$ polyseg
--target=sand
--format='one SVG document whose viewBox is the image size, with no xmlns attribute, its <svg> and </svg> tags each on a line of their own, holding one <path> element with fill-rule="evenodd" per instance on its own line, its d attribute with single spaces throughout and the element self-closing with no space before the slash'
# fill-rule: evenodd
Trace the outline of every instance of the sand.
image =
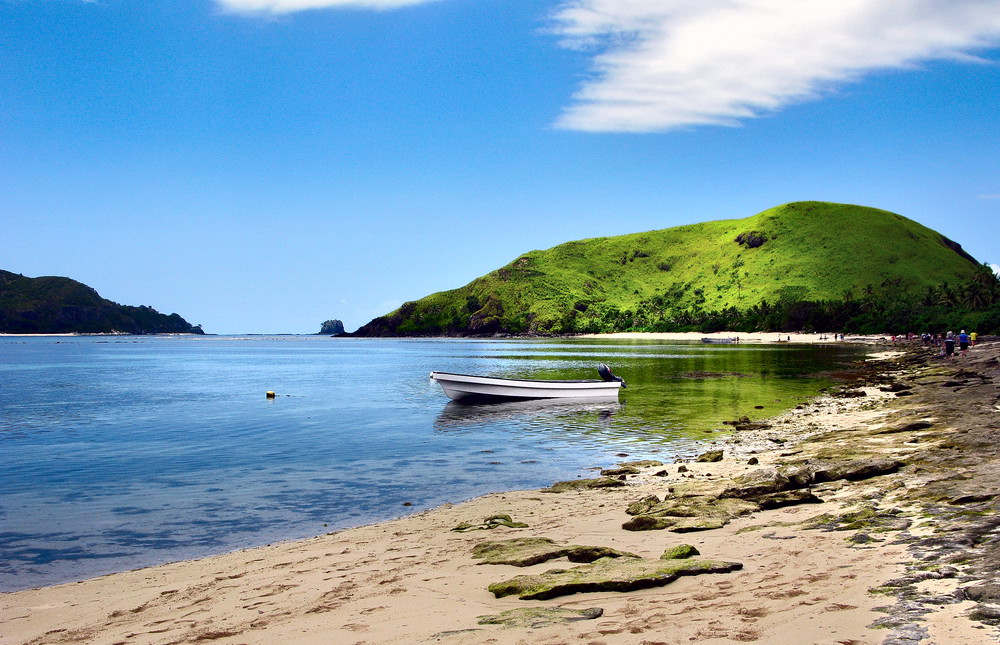
<svg viewBox="0 0 1000 645">
<path fill-rule="evenodd" d="M 91 643 L 95 644 L 238 643 L 371 644 L 378 643 L 509 644 L 604 643 L 610 644 L 701 643 L 878 644 L 891 633 L 869 626 L 882 615 L 872 610 L 896 601 L 868 591 L 904 574 L 910 557 L 904 545 L 887 538 L 867 544 L 850 544 L 844 531 L 804 530 L 799 523 L 821 513 L 836 514 L 865 498 L 878 496 L 886 484 L 880 477 L 822 491 L 825 504 L 792 506 L 739 517 L 720 529 L 682 534 L 665 531 L 622 531 L 626 504 L 680 482 L 717 482 L 781 460 L 797 450 L 795 442 L 825 429 L 881 425 L 900 400 L 869 386 L 863 399 L 823 397 L 773 420 L 789 440 L 777 447 L 762 433 L 741 433 L 739 443 L 718 442 L 727 457 L 720 462 L 676 464 L 646 468 L 620 488 L 554 493 L 523 491 L 494 494 L 380 524 L 346 530 L 314 538 L 111 575 L 75 583 L 0 595 L 0 643 Z M 695 545 L 704 557 L 742 562 L 742 571 L 683 578 L 664 586 L 640 591 L 576 594 L 544 601 L 495 598 L 486 586 L 519 574 L 576 566 L 560 559 L 525 568 L 477 564 L 470 553 L 476 543 L 516 536 L 543 536 L 573 544 L 604 545 L 656 559 L 665 549 L 684 543 Z M 933 644 L 997 643 L 997 631 L 963 617 L 973 602 L 944 605 L 919 623 Z M 602 617 L 559 625 L 514 627 L 478 624 L 479 617 L 515 608 L 538 607 L 603 608 Z M 461 522 L 477 522 L 494 513 L 506 513 L 529 527 L 460 533 L 450 530 Z M 943 594 L 960 584 L 954 580 L 933 580 Z M 750 454 L 762 462 L 758 467 L 746 464 Z"/>
</svg>

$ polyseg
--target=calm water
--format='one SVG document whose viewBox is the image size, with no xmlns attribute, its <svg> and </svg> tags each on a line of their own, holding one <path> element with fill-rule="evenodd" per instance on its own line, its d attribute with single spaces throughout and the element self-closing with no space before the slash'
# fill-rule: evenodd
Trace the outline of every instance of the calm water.
<svg viewBox="0 0 1000 645">
<path fill-rule="evenodd" d="M 539 340 L 515 341 L 333 339 L 313 336 L 269 337 L 138 337 L 0 338 L 0 591 L 26 588 L 321 533 L 380 520 L 493 491 L 538 487 L 620 461 L 619 453 L 634 458 L 691 456 L 724 419 L 774 414 L 823 388 L 859 354 L 852 348 L 780 346 L 719 346 L 648 341 Z M 629 382 L 618 403 L 452 405 L 427 375 L 432 370 L 539 378 L 595 378 L 599 361 L 607 362 Z M 275 401 L 264 398 L 267 389 L 279 393 Z"/>
</svg>

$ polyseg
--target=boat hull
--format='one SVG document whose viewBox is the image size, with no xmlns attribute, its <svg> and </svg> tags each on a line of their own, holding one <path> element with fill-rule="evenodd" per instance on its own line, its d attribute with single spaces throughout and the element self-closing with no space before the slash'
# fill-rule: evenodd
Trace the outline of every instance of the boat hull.
<svg viewBox="0 0 1000 645">
<path fill-rule="evenodd" d="M 441 372 L 431 372 L 430 377 L 439 383 L 447 396 L 456 401 L 465 402 L 544 399 L 573 399 L 616 398 L 623 383 L 616 381 L 588 380 L 544 380 L 512 379 L 456 374 Z"/>
</svg>

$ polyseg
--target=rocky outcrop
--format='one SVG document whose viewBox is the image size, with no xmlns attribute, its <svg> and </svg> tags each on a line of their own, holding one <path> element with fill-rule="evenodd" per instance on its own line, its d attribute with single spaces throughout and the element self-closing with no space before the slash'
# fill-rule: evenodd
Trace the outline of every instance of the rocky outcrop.
<svg viewBox="0 0 1000 645">
<path fill-rule="evenodd" d="M 342 321 L 335 319 L 323 321 L 319 334 L 324 335 L 337 335 L 346 333 Z"/>
</svg>

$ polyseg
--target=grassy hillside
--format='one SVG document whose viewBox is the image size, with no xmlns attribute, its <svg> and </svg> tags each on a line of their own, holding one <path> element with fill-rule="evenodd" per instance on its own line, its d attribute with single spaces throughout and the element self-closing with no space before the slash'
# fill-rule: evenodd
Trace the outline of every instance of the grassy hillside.
<svg viewBox="0 0 1000 645">
<path fill-rule="evenodd" d="M 848 301 L 884 294 L 917 294 L 946 282 L 964 283 L 983 268 L 957 245 L 940 234 L 900 215 L 868 207 L 818 202 L 799 202 L 776 207 L 745 219 L 713 221 L 642 233 L 569 242 L 544 251 L 533 251 L 459 289 L 432 294 L 373 321 L 357 332 L 362 335 L 531 333 L 561 333 L 634 329 L 677 329 L 704 312 L 743 311 L 769 303 Z"/>
<path fill-rule="evenodd" d="M 202 333 L 200 327 L 194 327 L 177 314 L 165 315 L 147 306 L 124 306 L 102 298 L 93 288 L 68 278 L 51 276 L 32 278 L 0 270 L 0 333 L 122 333 L 139 334 L 162 333 Z"/>
</svg>

